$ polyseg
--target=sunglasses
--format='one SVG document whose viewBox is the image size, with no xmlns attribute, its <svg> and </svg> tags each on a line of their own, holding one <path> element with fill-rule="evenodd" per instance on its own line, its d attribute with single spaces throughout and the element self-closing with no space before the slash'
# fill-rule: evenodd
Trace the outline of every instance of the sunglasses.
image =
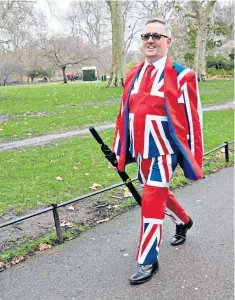
<svg viewBox="0 0 235 300">
<path fill-rule="evenodd" d="M 162 39 L 160 38 L 163 37 L 168 38 L 170 37 L 161 34 L 155 33 L 148 33 L 146 34 L 141 34 L 141 39 L 145 41 L 148 41 L 150 37 L 151 37 L 154 41 Z"/>
</svg>

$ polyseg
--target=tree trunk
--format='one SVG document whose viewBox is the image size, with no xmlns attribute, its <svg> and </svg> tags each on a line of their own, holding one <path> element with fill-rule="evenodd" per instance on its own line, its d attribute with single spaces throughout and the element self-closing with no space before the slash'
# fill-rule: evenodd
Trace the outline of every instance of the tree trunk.
<svg viewBox="0 0 235 300">
<path fill-rule="evenodd" d="M 199 23 L 198 28 L 196 39 L 196 46 L 194 60 L 194 65 L 195 71 L 197 75 L 198 80 L 200 81 L 200 50 L 202 37 L 201 39 L 202 32 L 201 34 L 202 28 L 201 30 L 201 26 Z"/>
<path fill-rule="evenodd" d="M 120 87 L 124 86 L 124 37 L 123 28 L 122 17 L 121 12 L 120 1 L 116 0 L 111 0 L 113 1 L 107 1 L 108 4 L 110 9 L 111 14 L 112 30 L 112 71 L 108 86 L 111 87 L 115 87 L 119 86 Z"/>
<path fill-rule="evenodd" d="M 214 1 L 208 1 L 206 5 L 203 7 L 201 3 L 199 2 L 192 1 L 194 6 L 197 5 L 197 21 L 198 25 L 197 28 L 196 45 L 194 61 L 195 69 L 197 76 L 198 80 L 201 81 L 205 81 L 206 77 L 206 48 L 209 29 L 208 31 L 208 25 L 210 24 L 212 17 L 213 7 L 216 1 L 217 0 L 212 0 Z"/>
<path fill-rule="evenodd" d="M 205 81 L 206 79 L 206 51 L 207 39 L 208 33 L 206 28 L 202 35 L 201 48 L 201 56 L 200 54 L 201 58 L 200 71 L 200 81 Z"/>
<path fill-rule="evenodd" d="M 211 23 L 213 15 L 213 8 L 216 2 L 216 0 L 212 1 L 209 1 L 206 6 L 204 12 L 203 20 L 204 26 L 203 36 L 202 40 L 201 55 L 202 59 L 201 70 L 201 81 L 205 81 L 206 77 L 206 51 L 207 41 L 209 33 L 209 26 Z"/>
<path fill-rule="evenodd" d="M 67 79 L 65 71 L 66 70 L 66 66 L 64 66 L 61 68 L 62 70 L 64 83 L 67 83 Z"/>
</svg>

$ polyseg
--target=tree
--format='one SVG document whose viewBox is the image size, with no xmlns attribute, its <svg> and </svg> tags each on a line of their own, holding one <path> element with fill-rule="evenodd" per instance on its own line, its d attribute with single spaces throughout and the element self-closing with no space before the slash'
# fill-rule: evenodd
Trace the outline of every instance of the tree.
<svg viewBox="0 0 235 300">
<path fill-rule="evenodd" d="M 195 48 L 194 65 L 197 76 L 199 81 L 201 80 L 205 80 L 206 74 L 206 47 L 208 38 L 209 28 L 210 23 L 212 18 L 213 8 L 217 0 L 206 1 L 208 0 L 194 1 L 196 0 L 189 0 L 187 8 L 181 6 L 176 0 L 174 3 L 176 8 L 183 13 L 184 17 L 192 18 L 195 20 L 196 40 Z"/>
<path fill-rule="evenodd" d="M 40 69 L 33 69 L 27 72 L 27 76 L 31 78 L 31 82 L 33 83 L 34 78 L 37 77 L 41 76 L 42 73 Z"/>
<path fill-rule="evenodd" d="M 143 19 L 141 15 L 140 14 L 140 6 L 135 2 L 131 0 L 127 0 L 125 1 L 121 1 L 121 6 L 122 20 L 124 36 L 124 43 L 125 61 L 128 54 L 128 51 L 130 51 L 130 48 L 136 40 L 139 42 L 139 37 L 136 35 L 141 32 L 143 25 Z"/>
<path fill-rule="evenodd" d="M 94 56 L 91 48 L 83 44 L 77 39 L 73 39 L 70 37 L 65 37 L 57 35 L 49 39 L 44 40 L 40 47 L 42 50 L 45 57 L 52 65 L 57 67 L 61 69 L 63 75 L 64 83 L 67 83 L 66 70 L 67 67 L 70 66 L 82 64 L 83 62 L 94 58 Z"/>
<path fill-rule="evenodd" d="M 21 73 L 22 71 L 22 67 L 18 63 L 12 62 L 6 60 L 6 61 L 1 62 L 0 67 L 0 80 L 3 84 L 5 86 L 11 75 L 14 75 L 16 73 Z"/>
<path fill-rule="evenodd" d="M 20 57 L 19 61 L 21 62 L 23 69 L 24 67 L 24 72 L 27 76 L 27 82 L 29 82 L 29 78 L 31 78 L 31 82 L 33 82 L 34 78 L 40 76 L 44 76 L 45 72 L 47 74 L 51 72 L 51 64 L 46 63 L 45 58 L 41 50 L 37 47 L 36 42 L 37 41 L 31 41 L 24 49 L 20 49 L 15 51 L 14 52 L 15 57 Z"/>
<path fill-rule="evenodd" d="M 105 0 L 95 1 L 97 0 L 91 0 L 89 1 L 73 1 L 70 5 L 70 10 L 67 17 L 65 18 L 69 27 L 72 36 L 77 37 L 84 43 L 88 43 L 98 49 L 107 46 L 107 45 L 111 39 L 110 16 L 108 8 L 106 4 Z"/>
<path fill-rule="evenodd" d="M 162 18 L 166 20 L 170 20 L 175 12 L 173 1 L 169 0 L 161 0 L 163 1 L 156 0 L 148 1 L 138 0 L 136 1 L 140 6 L 139 13 L 141 18 L 143 18 L 146 22 L 146 19 L 154 17 Z"/>
<path fill-rule="evenodd" d="M 96 64 L 104 71 L 110 71 L 111 67 L 107 69 L 109 58 L 109 54 L 106 50 L 113 50 L 110 46 L 112 42 L 111 12 L 110 7 L 105 0 L 97 1 L 94 0 L 90 1 L 81 1 L 77 0 L 72 2 L 70 11 L 66 19 L 72 35 L 81 39 L 85 43 L 91 44 L 97 51 L 97 59 Z M 138 27 L 138 22 L 139 18 L 135 3 L 132 1 L 127 0 L 125 1 L 119 1 L 123 27 L 124 37 L 124 53 L 126 54 L 134 38 L 136 33 L 140 31 Z M 117 31 L 116 27 L 115 31 Z"/>
<path fill-rule="evenodd" d="M 18 49 L 27 45 L 27 42 L 33 38 L 43 22 L 44 18 L 42 14 L 36 10 L 34 5 L 34 1 L 21 1 L 9 0 L 7 1 L 0 1 L 0 49 L 2 52 L 11 51 L 15 49 Z"/>
<path fill-rule="evenodd" d="M 234 48 L 229 55 L 230 60 L 233 61 L 234 61 Z"/>
<path fill-rule="evenodd" d="M 232 0 L 227 0 L 225 1 L 218 1 L 215 6 L 215 10 L 214 11 L 216 20 L 220 23 L 221 23 L 221 26 L 220 27 L 222 31 L 226 30 L 227 31 L 222 33 L 225 34 L 225 42 L 230 41 L 234 41 L 234 1 Z"/>
<path fill-rule="evenodd" d="M 44 77 L 51 77 L 51 75 L 52 75 L 50 71 L 41 69 L 33 69 L 27 72 L 27 76 L 31 78 L 31 82 L 33 82 L 34 78 L 37 77 L 41 76 Z"/>
<path fill-rule="evenodd" d="M 121 11 L 121 6 L 119 1 L 106 1 L 109 6 L 111 14 L 112 32 L 112 71 L 111 76 L 109 82 L 109 87 L 122 86 L 124 85 L 124 38 L 123 25 Z"/>
<path fill-rule="evenodd" d="M 75 0 L 70 4 L 70 8 L 67 16 L 65 19 L 69 29 L 69 33 L 73 38 L 78 39 L 84 44 L 89 44 L 93 48 L 93 52 L 95 52 L 95 58 L 92 63 L 97 66 L 97 67 L 101 73 L 105 73 L 111 70 L 110 64 L 111 50 L 111 38 L 112 40 L 111 23 L 110 10 L 105 0 L 95 1 L 97 0 L 87 1 L 83 1 Z"/>
</svg>

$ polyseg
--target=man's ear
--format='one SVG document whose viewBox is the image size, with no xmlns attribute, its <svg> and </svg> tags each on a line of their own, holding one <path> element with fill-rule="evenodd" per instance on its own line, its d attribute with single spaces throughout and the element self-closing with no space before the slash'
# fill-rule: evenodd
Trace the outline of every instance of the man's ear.
<svg viewBox="0 0 235 300">
<path fill-rule="evenodd" d="M 170 38 L 168 38 L 167 41 L 167 46 L 170 47 L 172 39 Z"/>
<path fill-rule="evenodd" d="M 169 38 L 167 40 L 167 45 L 170 45 L 172 40 L 173 39 Z"/>
</svg>

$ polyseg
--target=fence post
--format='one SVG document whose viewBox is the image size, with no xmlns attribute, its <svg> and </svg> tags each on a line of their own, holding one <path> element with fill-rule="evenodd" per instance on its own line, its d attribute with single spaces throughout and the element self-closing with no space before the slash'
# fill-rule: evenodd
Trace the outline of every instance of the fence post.
<svg viewBox="0 0 235 300">
<path fill-rule="evenodd" d="M 53 208 L 53 214 L 56 230 L 57 236 L 60 242 L 62 243 L 63 241 L 63 237 L 60 224 L 59 214 L 57 204 L 52 204 Z"/>
<path fill-rule="evenodd" d="M 228 142 L 224 142 L 225 152 L 225 159 L 228 164 L 229 161 L 229 146 Z"/>
</svg>

